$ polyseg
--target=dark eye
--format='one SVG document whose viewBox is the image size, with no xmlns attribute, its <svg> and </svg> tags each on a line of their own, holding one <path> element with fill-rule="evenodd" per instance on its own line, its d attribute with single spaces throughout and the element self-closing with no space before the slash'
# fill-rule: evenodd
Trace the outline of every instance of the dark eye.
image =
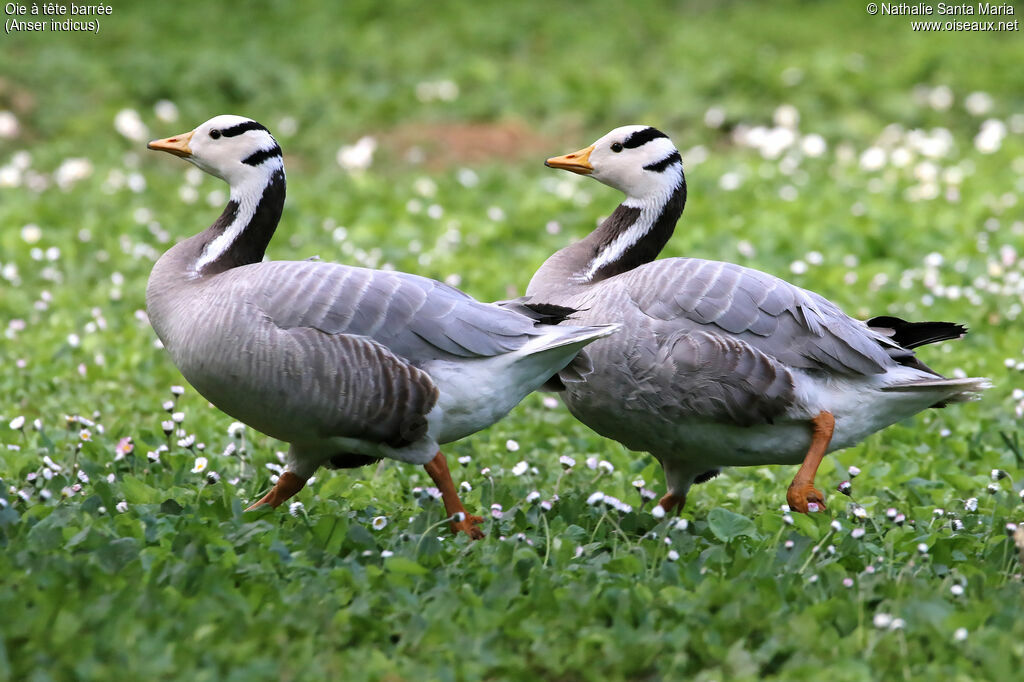
<svg viewBox="0 0 1024 682">
<path fill-rule="evenodd" d="M 611 145 L 611 150 L 616 153 L 621 152 L 624 146 L 620 143 L 616 142 Z"/>
<path fill-rule="evenodd" d="M 211 130 L 209 134 L 212 139 L 218 139 L 221 137 L 221 133 L 219 130 L 213 129 L 215 130 Z"/>
</svg>

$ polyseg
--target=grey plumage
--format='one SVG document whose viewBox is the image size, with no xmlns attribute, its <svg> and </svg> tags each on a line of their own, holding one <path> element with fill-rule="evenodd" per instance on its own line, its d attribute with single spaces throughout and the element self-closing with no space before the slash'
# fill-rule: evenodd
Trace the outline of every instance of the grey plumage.
<svg viewBox="0 0 1024 682">
<path fill-rule="evenodd" d="M 967 330 L 952 323 L 910 323 L 894 318 L 876 318 L 866 323 L 853 319 L 827 299 L 766 273 L 729 263 L 689 258 L 653 260 L 670 236 L 686 202 L 686 186 L 679 154 L 663 132 L 644 126 L 628 126 L 614 130 L 584 150 L 548 160 L 547 165 L 589 175 L 628 194 L 625 202 L 590 235 L 552 255 L 530 280 L 524 305 L 557 305 L 579 310 L 569 318 L 572 323 L 619 322 L 623 331 L 580 352 L 592 369 L 582 380 L 569 380 L 563 370 L 563 399 L 572 413 L 592 429 L 633 449 L 651 452 L 663 464 L 670 493 L 662 501 L 670 506 L 682 503 L 691 484 L 719 466 L 798 462 L 814 450 L 817 462 L 825 450 L 851 446 L 871 433 L 926 408 L 969 399 L 988 386 L 986 379 L 946 379 L 916 359 L 913 347 L 960 336 Z M 810 486 L 817 463 L 809 463 L 810 479 L 802 478 L 786 497 L 806 512 L 809 502 L 822 503 L 822 496 Z"/>
<path fill-rule="evenodd" d="M 520 311 L 482 303 L 449 286 L 420 276 L 312 261 L 263 262 L 264 252 L 275 230 L 284 204 L 285 182 L 281 150 L 263 125 L 241 117 L 219 116 L 184 135 L 150 143 L 150 147 L 183 156 L 231 185 L 231 199 L 221 216 L 209 229 L 172 247 L 155 265 L 147 287 L 147 306 L 152 325 L 184 377 L 216 407 L 260 431 L 290 444 L 285 473 L 261 502 L 275 506 L 295 493 L 320 465 L 351 466 L 386 457 L 424 465 L 442 491 L 447 511 L 465 516 L 452 527 L 482 538 L 460 503 L 438 446 L 490 426 L 572 360 L 583 346 L 614 331 L 616 326 L 553 326 Z"/>
</svg>

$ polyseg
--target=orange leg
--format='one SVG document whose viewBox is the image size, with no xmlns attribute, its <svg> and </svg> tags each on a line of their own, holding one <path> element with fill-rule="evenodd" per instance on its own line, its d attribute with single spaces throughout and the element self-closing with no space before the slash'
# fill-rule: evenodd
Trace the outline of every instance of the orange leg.
<svg viewBox="0 0 1024 682">
<path fill-rule="evenodd" d="M 823 493 L 813 487 L 815 476 L 833 435 L 835 420 L 830 412 L 823 411 L 811 420 L 812 434 L 811 444 L 807 453 L 787 492 L 787 503 L 792 510 L 803 513 L 825 510 Z"/>
<path fill-rule="evenodd" d="M 452 516 L 458 513 L 462 513 L 464 517 L 462 521 L 453 521 L 450 525 L 452 533 L 465 532 L 473 539 L 483 539 L 484 533 L 476 526 L 484 521 L 483 517 L 469 515 L 462 503 L 458 495 L 449 471 L 446 459 L 442 452 L 438 451 L 434 459 L 423 466 L 442 494 L 442 499 L 447 515 Z"/>
<path fill-rule="evenodd" d="M 301 479 L 293 473 L 287 471 L 282 473 L 274 487 L 261 499 L 246 509 L 246 511 L 254 510 L 264 505 L 269 505 L 275 508 L 299 492 L 305 486 L 305 481 Z"/>
<path fill-rule="evenodd" d="M 660 500 L 658 504 L 666 513 L 666 515 L 670 513 L 677 508 L 680 513 L 685 505 L 686 498 L 685 494 L 681 495 L 670 492 L 667 492 Z"/>
</svg>

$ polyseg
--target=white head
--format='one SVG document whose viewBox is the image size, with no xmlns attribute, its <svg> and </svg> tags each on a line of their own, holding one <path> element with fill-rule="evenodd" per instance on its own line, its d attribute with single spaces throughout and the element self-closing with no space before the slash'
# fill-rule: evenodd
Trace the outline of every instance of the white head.
<svg viewBox="0 0 1024 682">
<path fill-rule="evenodd" d="M 603 183 L 624 192 L 629 198 L 641 201 L 670 194 L 681 182 L 683 176 L 682 161 L 677 149 L 666 135 L 653 127 L 642 125 L 630 125 L 614 129 L 588 147 L 574 153 L 548 159 L 546 165 L 590 176 Z"/>
<path fill-rule="evenodd" d="M 226 181 L 233 187 L 257 183 L 265 184 L 269 176 L 284 167 L 281 150 L 276 141 L 266 128 L 252 119 L 233 115 L 219 115 L 207 121 L 188 133 L 150 142 L 148 149 L 165 151 L 184 158 L 205 171 Z"/>
</svg>

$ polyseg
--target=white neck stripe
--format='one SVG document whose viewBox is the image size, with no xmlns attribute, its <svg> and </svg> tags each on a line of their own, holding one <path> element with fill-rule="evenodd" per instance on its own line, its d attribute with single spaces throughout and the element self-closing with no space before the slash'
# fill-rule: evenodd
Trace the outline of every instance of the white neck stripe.
<svg viewBox="0 0 1024 682">
<path fill-rule="evenodd" d="M 272 181 L 273 175 L 283 169 L 283 160 L 278 157 L 257 167 L 263 172 L 259 182 L 248 182 L 239 186 L 231 186 L 229 200 L 238 203 L 234 219 L 221 234 L 206 244 L 201 254 L 192 267 L 193 275 L 198 276 L 205 267 L 221 258 L 234 244 L 252 221 L 267 186 Z"/>
<path fill-rule="evenodd" d="M 626 252 L 640 241 L 654 226 L 664 207 L 669 200 L 676 188 L 668 188 L 668 191 L 661 192 L 656 195 L 642 199 L 629 197 L 621 205 L 631 208 L 639 208 L 640 212 L 635 222 L 598 253 L 589 264 L 586 269 L 575 276 L 576 281 L 589 282 L 599 270 L 619 260 Z"/>
</svg>

